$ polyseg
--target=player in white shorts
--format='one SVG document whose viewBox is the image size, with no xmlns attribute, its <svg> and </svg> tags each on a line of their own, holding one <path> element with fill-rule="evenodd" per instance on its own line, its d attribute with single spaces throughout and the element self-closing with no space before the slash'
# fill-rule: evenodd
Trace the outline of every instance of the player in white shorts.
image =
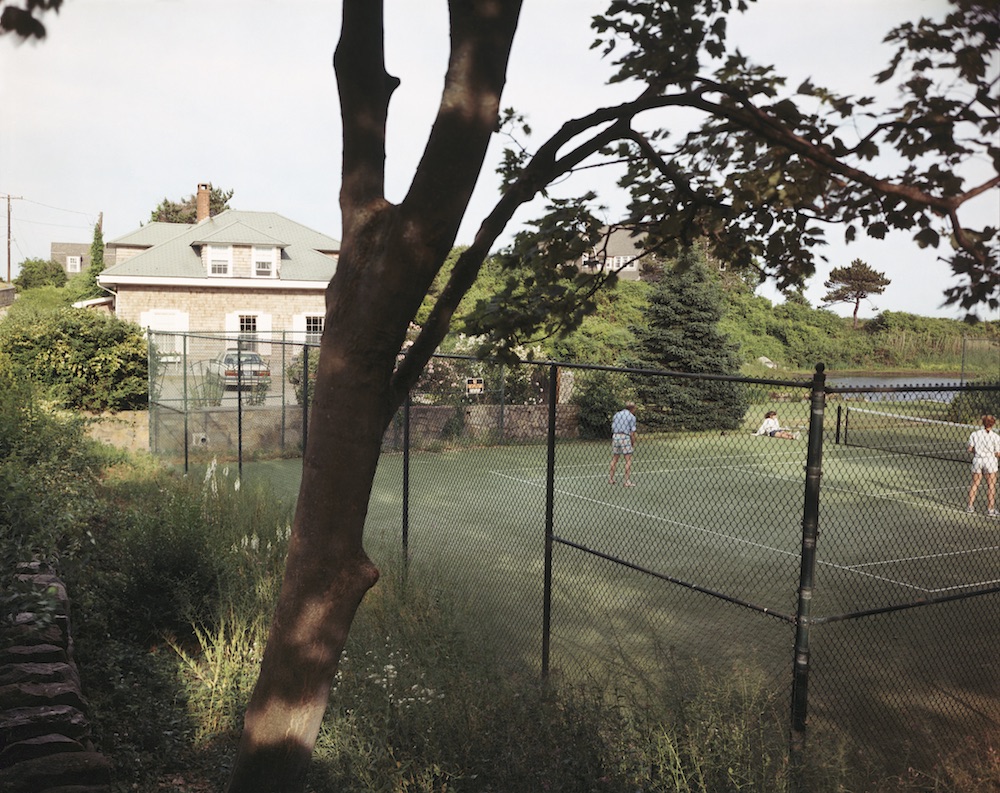
<svg viewBox="0 0 1000 793">
<path fill-rule="evenodd" d="M 987 515 L 995 518 L 999 515 L 995 509 L 995 498 L 997 474 L 1000 463 L 1000 437 L 992 430 L 997 420 L 991 415 L 983 415 L 983 429 L 974 431 L 969 437 L 968 452 L 973 454 L 972 467 L 972 479 L 968 496 L 967 512 L 973 513 L 976 496 L 981 480 L 985 476 L 987 487 Z"/>
</svg>

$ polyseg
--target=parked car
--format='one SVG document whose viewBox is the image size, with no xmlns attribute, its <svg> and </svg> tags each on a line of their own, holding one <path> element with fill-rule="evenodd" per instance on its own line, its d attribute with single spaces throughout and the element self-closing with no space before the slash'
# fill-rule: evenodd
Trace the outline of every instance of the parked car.
<svg viewBox="0 0 1000 793">
<path fill-rule="evenodd" d="M 270 382 L 270 369 L 268 363 L 258 353 L 251 351 L 241 351 L 234 349 L 227 349 L 208 364 L 208 373 L 218 378 L 220 384 L 225 388 L 241 388 L 266 387 Z"/>
</svg>

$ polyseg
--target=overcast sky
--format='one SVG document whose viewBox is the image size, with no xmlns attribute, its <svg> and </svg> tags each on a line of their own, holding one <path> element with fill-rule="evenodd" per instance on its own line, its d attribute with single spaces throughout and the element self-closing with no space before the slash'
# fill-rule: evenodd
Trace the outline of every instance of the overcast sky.
<svg viewBox="0 0 1000 793">
<path fill-rule="evenodd" d="M 236 191 L 230 205 L 238 209 L 272 211 L 339 238 L 340 122 L 331 58 L 339 31 L 340 3 L 324 0 L 67 0 L 59 15 L 46 15 L 47 40 L 23 45 L 8 36 L 0 40 L 0 195 L 11 195 L 11 256 L 13 275 L 24 258 L 48 258 L 52 241 L 90 242 L 97 217 L 103 212 L 105 241 L 135 230 L 163 198 L 178 200 L 193 193 L 200 181 Z M 838 91 L 857 94 L 875 91 L 872 75 L 886 65 L 888 50 L 879 43 L 890 27 L 916 15 L 942 15 L 946 0 L 758 0 L 749 13 L 730 21 L 730 42 L 759 61 L 775 64 L 795 85 L 807 76 Z M 588 22 L 607 5 L 606 0 L 525 0 L 503 103 L 527 114 L 539 143 L 571 116 L 633 96 L 636 89 L 605 85 L 611 67 L 588 47 L 593 39 Z M 447 56 L 446 3 L 442 0 L 387 0 L 387 67 L 403 81 L 390 107 L 388 198 L 403 196 L 435 110 Z M 835 231 L 826 252 L 831 261 L 813 280 L 806 294 L 815 305 L 825 292 L 822 282 L 829 269 L 860 257 L 893 281 L 884 294 L 861 308 L 864 317 L 886 310 L 955 317 L 962 312 L 941 308 L 943 289 L 953 283 L 948 267 L 901 235 L 842 246 Z M 457 242 L 468 242 L 497 197 L 494 169 L 503 142 L 497 139 Z M 607 192 L 614 179 L 591 171 L 552 192 L 599 188 L 611 221 L 622 215 L 625 198 Z M 977 217 L 995 224 L 1000 216 L 1000 190 L 978 201 Z M 518 223 L 541 213 L 538 205 L 518 214 Z"/>
</svg>

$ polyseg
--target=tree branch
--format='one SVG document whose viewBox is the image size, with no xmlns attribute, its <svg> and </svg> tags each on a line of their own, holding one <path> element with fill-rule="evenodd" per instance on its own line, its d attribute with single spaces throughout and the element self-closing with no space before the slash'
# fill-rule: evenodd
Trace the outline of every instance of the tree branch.
<svg viewBox="0 0 1000 793">
<path fill-rule="evenodd" d="M 401 205 L 404 217 L 431 232 L 428 241 L 435 249 L 434 259 L 441 262 L 453 244 L 482 167 L 490 139 L 496 128 L 509 55 L 523 0 L 450 0 L 451 46 L 445 84 L 436 118 L 410 188 Z"/>
<path fill-rule="evenodd" d="M 446 334 L 457 306 L 474 282 L 489 251 L 519 207 L 531 200 L 551 181 L 575 168 L 578 164 L 612 142 L 629 136 L 631 132 L 626 120 L 646 104 L 642 102 L 601 109 L 585 117 L 567 122 L 558 132 L 542 145 L 481 224 L 473 242 L 459 257 L 446 284 L 416 339 L 400 361 L 393 376 L 393 387 L 400 403 Z M 561 148 L 585 131 L 609 122 L 614 123 L 561 157 L 556 156 Z"/>
<path fill-rule="evenodd" d="M 343 129 L 341 205 L 345 225 L 353 223 L 356 216 L 352 211 L 382 200 L 384 193 L 386 128 L 389 100 L 400 81 L 386 72 L 384 62 L 384 25 L 382 0 L 343 0 L 342 31 L 334 56 L 334 65 L 339 91 Z M 343 236 L 350 237 L 350 230 L 345 227 Z M 359 221 L 368 215 L 363 211 Z"/>
</svg>

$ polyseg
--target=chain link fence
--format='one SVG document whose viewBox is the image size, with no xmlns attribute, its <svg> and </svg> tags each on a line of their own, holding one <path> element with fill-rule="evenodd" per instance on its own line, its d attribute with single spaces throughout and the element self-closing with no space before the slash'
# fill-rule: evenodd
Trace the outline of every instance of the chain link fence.
<svg viewBox="0 0 1000 793">
<path fill-rule="evenodd" d="M 1000 414 L 1000 388 L 965 384 L 890 387 L 830 385 L 820 367 L 812 380 L 768 380 L 533 363 L 510 366 L 438 356 L 387 430 L 369 508 L 365 540 L 374 559 L 399 554 L 411 576 L 463 602 L 520 657 L 548 675 L 596 677 L 640 686 L 739 677 L 756 680 L 776 718 L 787 726 L 793 760 L 817 744 L 840 745 L 860 762 L 892 772 L 928 765 L 972 736 L 995 733 L 1000 719 L 1000 685 L 994 664 L 1000 628 L 1000 519 L 989 516 L 989 481 L 982 480 L 970 513 L 969 437 L 985 413 Z M 266 358 L 271 383 L 260 402 L 249 388 L 227 388 L 216 402 L 203 399 L 208 362 L 239 344 L 215 337 L 186 336 L 179 357 L 151 366 L 151 449 L 173 462 L 196 466 L 214 458 L 235 463 L 249 480 L 258 474 L 293 501 L 297 487 L 310 379 L 318 352 L 299 341 L 271 340 Z M 610 416 L 630 400 L 638 404 L 638 436 L 625 488 L 623 457 L 611 478 Z M 780 431 L 759 434 L 764 417 L 773 411 Z"/>
</svg>

